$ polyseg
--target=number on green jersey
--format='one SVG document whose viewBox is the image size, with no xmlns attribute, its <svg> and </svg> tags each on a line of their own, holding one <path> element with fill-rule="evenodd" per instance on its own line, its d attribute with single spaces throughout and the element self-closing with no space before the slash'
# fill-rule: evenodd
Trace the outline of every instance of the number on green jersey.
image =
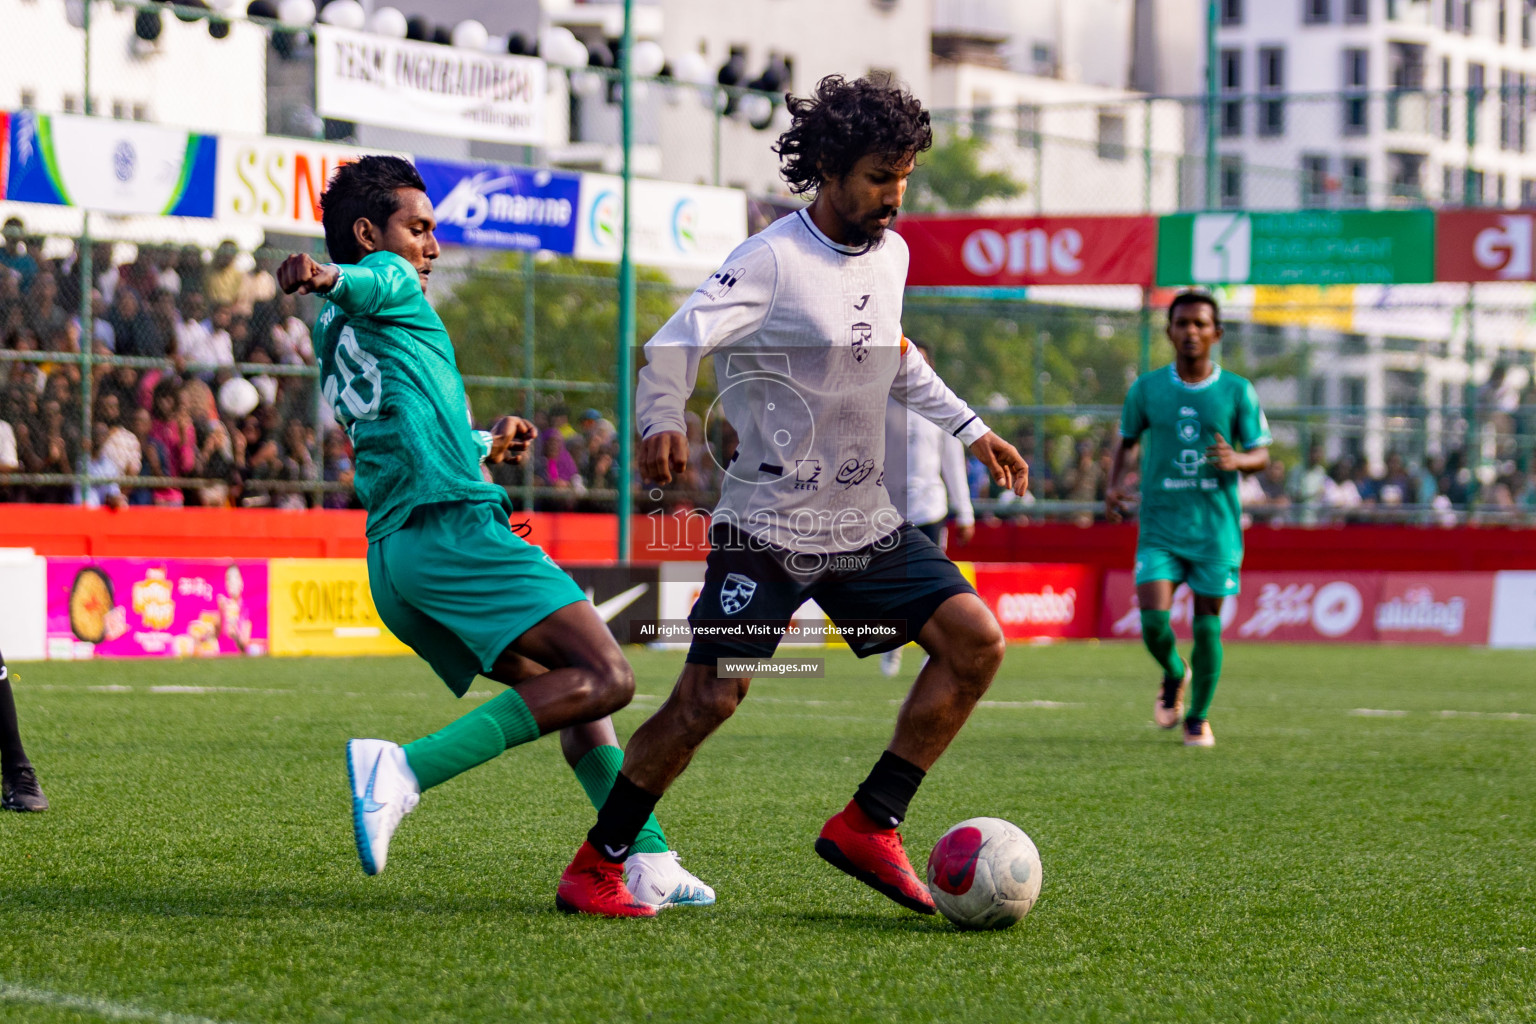
<svg viewBox="0 0 1536 1024">
<path fill-rule="evenodd" d="M 345 325 L 339 334 L 334 357 L 335 373 L 327 377 L 323 386 L 323 398 L 332 408 L 338 421 L 348 427 L 353 421 L 378 419 L 382 399 L 382 378 L 377 359 L 358 345 L 352 325 Z"/>
</svg>

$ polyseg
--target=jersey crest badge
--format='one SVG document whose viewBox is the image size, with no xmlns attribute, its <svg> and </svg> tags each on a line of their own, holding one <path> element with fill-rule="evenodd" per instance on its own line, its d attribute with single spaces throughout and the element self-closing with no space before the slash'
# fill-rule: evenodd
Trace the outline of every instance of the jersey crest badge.
<svg viewBox="0 0 1536 1024">
<path fill-rule="evenodd" d="M 851 324 L 851 345 L 854 359 L 856 363 L 863 363 L 869 354 L 869 347 L 872 341 L 873 328 L 871 324 L 862 321 Z"/>
<path fill-rule="evenodd" d="M 721 590 L 720 599 L 722 610 L 729 615 L 733 615 L 744 609 L 750 602 L 758 586 L 757 582 L 741 574 L 731 573 L 726 576 Z"/>
<path fill-rule="evenodd" d="M 1201 426 L 1198 419 L 1185 418 L 1176 422 L 1176 429 L 1179 440 L 1186 444 L 1192 443 L 1200 436 Z"/>
</svg>

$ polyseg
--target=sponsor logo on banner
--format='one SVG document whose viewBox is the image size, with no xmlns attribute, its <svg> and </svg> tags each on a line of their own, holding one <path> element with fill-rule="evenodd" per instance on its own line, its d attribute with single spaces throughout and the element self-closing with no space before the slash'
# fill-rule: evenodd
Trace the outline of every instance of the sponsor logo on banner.
<svg viewBox="0 0 1536 1024">
<path fill-rule="evenodd" d="M 372 600 L 366 562 L 362 559 L 274 559 L 269 562 L 271 596 L 270 607 L 271 650 L 274 655 L 321 655 L 340 656 L 411 653 L 409 647 L 394 637 L 382 622 Z"/>
<path fill-rule="evenodd" d="M 572 173 L 498 165 L 473 164 L 417 158 L 416 165 L 424 180 L 438 223 L 436 234 L 441 242 L 529 251 L 541 250 L 564 254 L 574 253 L 580 176 Z"/>
<path fill-rule="evenodd" d="M 9 116 L 6 196 L 9 200 L 76 207 L 116 214 L 168 215 L 205 218 L 213 216 L 218 142 L 217 138 L 147 123 L 68 115 L 42 115 L 25 110 Z"/>
<path fill-rule="evenodd" d="M 631 183 L 634 206 L 631 224 L 634 260 L 643 265 L 693 267 L 715 271 L 747 236 L 746 195 L 738 190 L 640 179 Z M 574 254 L 580 259 L 612 263 L 620 259 L 623 212 L 621 179 L 610 175 L 582 174 Z M 721 297 L 735 281 L 719 280 L 706 285 L 706 294 L 713 298 Z"/>
<path fill-rule="evenodd" d="M 324 235 L 319 201 L 334 171 L 366 154 L 407 156 L 403 154 L 273 136 L 234 136 L 221 137 L 218 162 L 215 216 L 220 220 L 252 223 L 266 230 L 320 237 Z"/>
<path fill-rule="evenodd" d="M 544 145 L 547 67 L 537 58 L 490 53 L 380 36 L 318 24 L 315 47 L 317 112 L 322 116 L 467 139 L 526 145 Z"/>
<path fill-rule="evenodd" d="M 1378 639 L 1390 642 L 1468 644 L 1488 643 L 1493 601 L 1493 575 L 1485 573 L 1390 573 L 1385 575 L 1374 617 Z"/>
<path fill-rule="evenodd" d="M 1099 635 L 1109 638 L 1138 638 L 1142 635 L 1139 604 L 1134 584 L 1133 572 L 1112 571 L 1105 574 L 1103 606 L 1100 619 Z M 1192 636 L 1194 596 L 1187 585 L 1181 584 L 1174 591 L 1170 613 L 1170 621 L 1178 636 L 1187 639 Z M 1227 629 L 1236 618 L 1238 606 L 1237 598 L 1227 597 L 1223 602 L 1220 613 L 1223 628 Z"/>
<path fill-rule="evenodd" d="M 1536 281 L 1536 218 L 1527 213 L 1511 214 L 1470 211 L 1449 211 L 1436 214 L 1436 279 L 1442 281 L 1470 282 L 1485 281 Z"/>
<path fill-rule="evenodd" d="M 1098 601 L 1098 574 L 1092 567 L 1077 565 L 1027 565 L 978 563 L 974 566 L 976 591 L 993 611 L 1003 629 L 1005 637 L 1011 640 L 1051 638 L 1084 638 L 1094 636 Z"/>
<path fill-rule="evenodd" d="M 594 566 L 564 565 L 564 569 L 584 592 L 619 643 L 631 643 L 631 624 L 656 620 L 661 614 L 660 572 L 658 566 Z"/>
<path fill-rule="evenodd" d="M 237 654 L 259 655 L 267 652 L 268 572 L 264 561 L 235 562 L 226 560 L 49 558 L 47 569 L 47 639 L 50 658 L 107 657 L 180 657 Z"/>
<path fill-rule="evenodd" d="M 954 287 L 1089 284 L 1150 284 L 1155 263 L 1157 220 L 1150 217 L 1057 217 L 1011 218 L 904 216 L 896 226 L 911 251 L 908 285 L 922 287 Z"/>
</svg>

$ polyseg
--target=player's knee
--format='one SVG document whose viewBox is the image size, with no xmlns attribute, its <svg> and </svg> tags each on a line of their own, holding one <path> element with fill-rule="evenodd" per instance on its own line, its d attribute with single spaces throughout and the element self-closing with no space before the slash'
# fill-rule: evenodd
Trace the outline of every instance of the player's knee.
<svg viewBox="0 0 1536 1024">
<path fill-rule="evenodd" d="M 956 675 L 964 683 L 978 688 L 978 693 L 986 690 L 1000 667 L 1006 653 L 1006 641 L 995 619 L 990 616 L 973 622 L 964 632 L 953 638 L 956 650 L 953 661 L 956 668 Z"/>
<path fill-rule="evenodd" d="M 611 713 L 628 705 L 634 696 L 635 682 L 633 670 L 621 653 L 615 651 L 613 655 L 601 658 L 591 669 L 593 703 L 602 705 Z"/>
<path fill-rule="evenodd" d="M 690 688 L 683 706 L 685 723 L 689 731 L 707 734 L 733 715 L 744 694 L 745 680 L 712 679 Z"/>
</svg>

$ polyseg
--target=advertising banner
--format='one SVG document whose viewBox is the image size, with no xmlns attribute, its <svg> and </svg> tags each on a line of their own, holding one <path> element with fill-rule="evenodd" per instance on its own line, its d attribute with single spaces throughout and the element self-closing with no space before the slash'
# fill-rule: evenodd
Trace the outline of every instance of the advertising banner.
<svg viewBox="0 0 1536 1024">
<path fill-rule="evenodd" d="M 1490 623 L 1496 621 L 1497 604 L 1492 573 L 1268 572 L 1243 571 L 1241 594 L 1224 602 L 1221 614 L 1225 639 L 1291 642 L 1384 642 L 1422 644 L 1481 644 L 1490 642 Z M 1140 637 L 1140 620 L 1132 574 L 1127 571 L 1107 572 L 1099 635 L 1106 638 Z M 1171 617 L 1178 636 L 1189 638 L 1194 599 L 1186 586 L 1177 588 Z M 1527 616 L 1532 620 L 1530 645 L 1536 646 L 1536 614 Z M 1536 572 L 1532 574 L 1531 595 L 1536 598 Z"/>
<path fill-rule="evenodd" d="M 1492 647 L 1536 648 L 1536 571 L 1505 571 L 1494 574 L 1494 591 L 1491 622 L 1488 641 Z"/>
<path fill-rule="evenodd" d="M 49 558 L 47 569 L 47 635 L 49 658 L 209 656 L 235 654 L 261 655 L 267 652 L 268 592 L 267 564 L 263 561 L 105 558 Z"/>
<path fill-rule="evenodd" d="M 1170 215 L 1161 218 L 1157 239 L 1157 284 L 1172 286 L 1186 284 L 1338 285 L 1426 283 L 1434 280 L 1435 214 L 1430 210 L 1360 211 L 1269 213 L 1232 212 Z"/>
<path fill-rule="evenodd" d="M 218 142 L 215 137 L 140 122 L 68 115 L 42 115 L 23 110 L 10 116 L 6 198 L 13 201 L 70 206 L 116 214 L 148 214 L 208 218 L 213 216 Z"/>
<path fill-rule="evenodd" d="M 581 177 L 574 173 L 500 165 L 475 164 L 418 158 L 415 163 L 423 179 L 438 222 L 436 236 L 441 243 L 566 254 L 574 253 Z"/>
<path fill-rule="evenodd" d="M 460 138 L 524 145 L 545 145 L 546 67 L 543 60 L 398 39 L 321 24 L 316 27 L 315 57 L 317 110 L 320 116 Z"/>
<path fill-rule="evenodd" d="M 1225 639 L 1303 642 L 1341 641 L 1366 642 L 1374 640 L 1374 615 L 1381 574 L 1369 573 L 1243 572 L 1241 594 L 1224 602 L 1221 612 Z M 1140 623 L 1132 572 L 1114 571 L 1106 574 L 1104 611 L 1101 617 L 1102 635 L 1107 638 L 1140 637 Z M 1176 591 L 1172 619 L 1177 634 L 1188 639 L 1193 615 L 1193 596 L 1184 585 Z"/>
<path fill-rule="evenodd" d="M 381 154 L 377 151 L 293 138 L 233 135 L 219 138 L 214 216 L 221 220 L 251 223 L 265 230 L 319 237 L 323 235 L 319 200 L 334 170 L 367 154 Z"/>
<path fill-rule="evenodd" d="M 621 643 L 630 643 L 632 622 L 653 621 L 660 617 L 660 568 L 654 565 L 606 566 L 563 565 L 564 569 L 583 590 L 616 639 Z"/>
<path fill-rule="evenodd" d="M 974 568 L 976 589 L 1000 622 L 1007 640 L 1029 640 L 1045 638 L 1087 638 L 1096 636 L 1099 601 L 1098 572 L 1091 566 L 1065 564 L 977 563 Z"/>
<path fill-rule="evenodd" d="M 632 252 L 638 264 L 716 269 L 747 236 L 746 196 L 739 190 L 641 179 L 633 181 Z M 620 260 L 623 209 L 621 179 L 611 175 L 582 174 L 575 251 L 578 259 L 614 263 Z"/>
<path fill-rule="evenodd" d="M 1494 575 L 1487 573 L 1450 572 L 1446 573 L 1384 573 L 1373 617 L 1377 640 L 1384 642 L 1423 644 L 1488 644 L 1493 603 Z"/>
<path fill-rule="evenodd" d="M 1435 243 L 1435 279 L 1447 282 L 1536 281 L 1536 256 L 1533 252 L 1533 228 L 1536 218 L 1531 212 L 1504 213 L 1471 211 L 1444 211 L 1436 214 Z"/>
<path fill-rule="evenodd" d="M 365 559 L 311 559 L 273 559 L 268 563 L 270 576 L 270 626 L 271 650 L 274 655 L 325 655 L 336 656 L 410 654 L 412 650 L 389 632 L 382 622 L 371 599 L 367 567 Z"/>
<path fill-rule="evenodd" d="M 27 548 L 0 548 L 0 650 L 7 661 L 41 660 L 46 657 L 46 560 Z"/>
<path fill-rule="evenodd" d="M 1157 247 L 1158 218 L 1128 216 L 1019 218 L 902 216 L 895 225 L 912 252 L 907 285 L 917 287 L 1012 287 L 1042 285 L 1151 285 Z"/>
</svg>

